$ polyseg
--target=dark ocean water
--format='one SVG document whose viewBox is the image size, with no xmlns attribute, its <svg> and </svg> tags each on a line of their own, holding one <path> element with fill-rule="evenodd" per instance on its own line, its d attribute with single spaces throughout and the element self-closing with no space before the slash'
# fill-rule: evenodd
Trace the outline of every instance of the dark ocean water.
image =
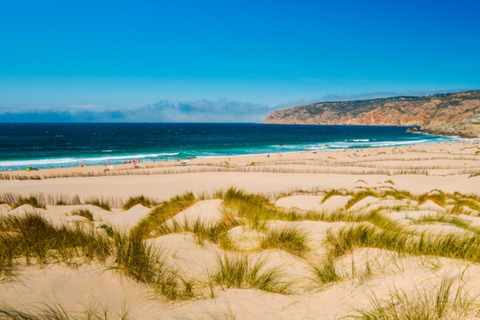
<svg viewBox="0 0 480 320">
<path fill-rule="evenodd" d="M 109 163 L 113 164 L 122 163 L 126 160 L 160 161 L 192 157 L 212 157 L 216 156 L 327 150 L 378 147 L 452 141 L 458 138 L 409 133 L 406 132 L 406 127 L 340 126 L 239 124 L 204 124 L 126 123 L 104 124 L 94 123 L 70 124 L 0 124 L 0 171 L 10 168 L 14 170 L 23 169 L 29 166 L 40 168 L 69 167 L 81 164 L 94 165 Z"/>
</svg>

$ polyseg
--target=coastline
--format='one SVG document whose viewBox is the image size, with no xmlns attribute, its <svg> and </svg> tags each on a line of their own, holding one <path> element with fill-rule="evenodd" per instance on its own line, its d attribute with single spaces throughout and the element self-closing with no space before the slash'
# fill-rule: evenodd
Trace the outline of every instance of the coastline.
<svg viewBox="0 0 480 320">
<path fill-rule="evenodd" d="M 0 171 L 10 170 L 23 170 L 29 167 L 41 169 L 78 166 L 82 164 L 86 166 L 123 163 L 135 159 L 147 162 L 194 158 L 204 158 L 212 156 L 231 156 L 268 153 L 284 153 L 379 147 L 448 141 L 458 139 L 444 136 L 414 135 L 406 132 L 406 127 L 364 126 L 347 127 L 341 126 L 295 126 L 287 128 L 283 126 L 267 126 L 259 124 L 237 124 L 229 126 L 222 124 L 153 124 L 112 125 L 104 127 L 95 124 L 91 126 L 80 124 L 76 127 L 77 132 L 70 132 L 65 124 L 51 124 L 33 127 L 21 125 L 5 128 L 4 140 L 7 141 L 2 150 L 2 159 L 0 163 Z M 30 134 L 38 135 L 40 140 L 32 140 L 28 138 Z M 145 142 L 141 144 L 135 143 L 139 139 Z M 98 139 L 97 134 L 105 138 Z M 109 136 L 115 131 L 114 137 Z M 27 135 L 28 130 L 34 130 Z M 18 141 L 16 146 L 12 141 Z"/>
<path fill-rule="evenodd" d="M 138 169 L 134 169 L 135 165 L 131 163 L 125 164 L 108 164 L 108 167 L 114 167 L 106 171 L 113 174 L 117 171 L 136 170 L 162 168 L 181 166 L 183 161 L 190 165 L 200 165 L 204 163 L 211 164 L 219 164 L 228 162 L 234 165 L 242 162 L 241 160 L 253 162 L 273 160 L 279 157 L 286 156 L 286 160 L 290 154 L 296 159 L 305 159 L 312 155 L 322 153 L 331 153 L 335 155 L 356 150 L 371 150 L 377 152 L 381 152 L 380 150 L 390 151 L 401 147 L 432 146 L 437 147 L 446 143 L 462 143 L 469 140 L 473 143 L 480 141 L 480 139 L 474 138 L 463 138 L 456 136 L 452 136 L 460 139 L 456 141 L 446 142 L 430 142 L 414 143 L 395 146 L 369 147 L 362 147 L 346 149 L 333 149 L 305 151 L 290 151 L 271 153 L 243 154 L 224 156 L 202 156 L 191 159 L 182 159 L 163 161 L 139 161 L 137 164 Z M 87 173 L 98 174 L 103 173 L 107 169 L 107 165 L 94 165 L 88 166 L 84 166 L 44 168 L 37 171 L 26 171 L 22 169 L 9 171 L 1 171 L 0 176 L 7 176 L 20 175 L 24 173 L 26 177 L 38 175 L 45 176 L 80 173 L 89 174 Z M 431 135 L 429 133 L 419 132 L 419 134 Z"/>
<path fill-rule="evenodd" d="M 332 320 L 346 316 L 369 303 L 372 291 L 379 297 L 393 287 L 414 292 L 420 288 L 437 288 L 447 274 L 463 274 L 468 265 L 469 292 L 477 293 L 480 271 L 477 260 L 445 245 L 441 239 L 467 241 L 480 225 L 480 139 L 467 139 L 462 141 L 404 146 L 330 151 L 193 159 L 185 167 L 175 161 L 142 163 L 135 170 L 132 165 L 115 165 L 113 171 L 105 172 L 105 166 L 48 169 L 32 172 L 8 172 L 19 177 L 0 181 L 0 217 L 11 217 L 9 221 L 25 221 L 34 215 L 48 231 L 57 228 L 59 237 L 68 230 L 86 231 L 88 242 L 86 248 L 97 248 L 99 242 L 110 246 L 108 260 L 91 259 L 91 253 L 62 246 L 57 251 L 66 250 L 67 257 L 76 252 L 73 260 L 64 259 L 46 242 L 49 261 L 43 264 L 19 262 L 13 269 L 14 277 L 0 283 L 0 299 L 13 308 L 25 311 L 25 306 L 55 301 L 69 312 L 80 314 L 91 302 L 90 297 L 94 294 L 97 309 L 108 305 L 110 314 L 117 315 L 126 311 L 134 318 L 184 319 L 186 314 L 205 315 L 205 319 L 227 312 L 241 318 L 284 319 L 321 317 Z M 121 264 L 122 244 L 132 244 L 131 232 L 141 230 L 144 238 L 133 246 L 135 257 L 144 257 L 145 252 L 161 252 L 161 270 L 167 270 L 178 285 L 159 290 L 157 284 L 141 282 L 136 264 Z M 231 261 L 233 266 L 265 264 L 260 274 L 274 268 L 279 283 L 291 283 L 286 292 L 280 287 L 270 290 L 246 282 L 233 286 L 222 281 L 218 273 L 225 261 Z M 376 234 L 393 233 L 404 246 L 396 246 L 397 239 L 387 246 L 366 243 L 332 256 L 325 241 L 350 234 L 350 230 L 357 230 L 368 239 Z M 30 232 L 5 232 L 2 237 L 17 237 L 38 234 L 38 228 Z M 416 240 L 431 241 L 419 254 Z M 337 278 L 325 281 L 325 265 Z M 35 239 L 35 248 L 39 248 L 46 234 Z M 33 179 L 35 175 L 46 175 L 39 180 Z M 18 238 L 12 238 L 11 244 L 18 244 Z"/>
<path fill-rule="evenodd" d="M 377 182 L 391 180 L 414 193 L 437 188 L 451 191 L 457 188 L 461 191 L 469 193 L 479 193 L 478 189 L 474 182 L 480 177 L 468 178 L 480 172 L 480 139 L 469 139 L 463 141 L 444 143 L 394 147 L 351 149 L 333 151 L 280 154 L 237 156 L 189 160 L 186 166 L 177 161 L 140 163 L 138 169 L 134 169 L 133 165 L 114 165 L 112 170 L 105 172 L 105 166 L 96 166 L 80 168 L 58 168 L 27 172 L 23 171 L 2 172 L 0 193 L 11 192 L 27 196 L 34 193 L 80 195 L 85 197 L 92 196 L 114 197 L 123 199 L 140 194 L 145 194 L 156 199 L 164 200 L 171 196 L 188 191 L 203 192 L 215 192 L 215 190 L 236 186 L 257 192 L 283 192 L 294 189 L 302 189 L 355 188 L 357 180 L 367 180 L 372 179 Z"/>
<path fill-rule="evenodd" d="M 363 149 L 386 148 L 393 148 L 401 146 L 411 146 L 444 143 L 459 141 L 463 139 L 476 139 L 474 138 L 463 138 L 453 134 L 449 136 L 445 135 L 444 137 L 450 137 L 458 139 L 444 142 L 419 140 L 384 141 L 371 141 L 368 139 L 352 139 L 341 142 L 339 141 L 330 143 L 336 145 L 352 143 L 356 144 L 355 148 L 351 147 L 344 148 L 332 146 L 324 142 L 325 148 L 315 147 L 307 147 L 312 150 L 302 150 L 268 151 L 261 153 L 252 153 L 225 155 L 197 156 L 193 158 L 188 157 L 187 159 L 178 157 L 177 160 L 158 159 L 158 161 L 148 161 L 141 160 L 153 156 L 166 155 L 172 158 L 179 155 L 179 152 L 149 154 L 115 155 L 111 157 L 93 157 L 82 159 L 69 158 L 9 160 L 11 162 L 3 165 L 3 167 L 22 164 L 26 168 L 31 167 L 35 168 L 39 164 L 55 163 L 58 165 L 56 161 L 63 160 L 66 164 L 68 159 L 80 163 L 74 166 L 53 166 L 50 168 L 41 168 L 31 173 L 38 173 L 39 171 L 58 172 L 63 171 L 59 169 L 68 169 L 77 168 L 84 172 L 83 168 L 93 168 L 96 173 L 101 168 L 106 169 L 107 165 L 124 170 L 132 166 L 132 159 L 136 158 L 139 166 L 159 167 L 170 166 L 175 163 L 180 162 L 205 159 L 226 159 L 240 157 L 256 157 L 266 155 L 273 155 L 304 154 L 323 152 L 333 152 L 347 150 Z M 26 169 L 22 169 L 6 170 L 0 171 L 0 176 L 7 176 L 13 174 L 18 174 Z M 88 161 L 105 161 L 105 165 L 88 165 Z M 427 135 L 444 136 L 443 135 L 425 132 L 411 132 L 416 134 Z M 131 163 L 113 163 L 108 160 L 117 160 L 119 159 L 128 161 Z M 377 145 L 385 142 L 385 146 L 379 146 Z"/>
</svg>

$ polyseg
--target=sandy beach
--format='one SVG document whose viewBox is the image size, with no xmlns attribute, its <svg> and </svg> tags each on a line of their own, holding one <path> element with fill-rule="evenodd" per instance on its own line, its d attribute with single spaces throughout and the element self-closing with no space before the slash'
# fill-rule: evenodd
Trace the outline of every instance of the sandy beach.
<svg viewBox="0 0 480 320">
<path fill-rule="evenodd" d="M 0 8 L 0 101 L 0 320 L 480 320 L 480 1 L 198 1 L 84 1 L 2 1 Z"/>
<path fill-rule="evenodd" d="M 28 260 L 22 252 L 7 260 L 5 250 L 0 263 L 0 302 L 12 310 L 42 314 L 45 305 L 60 306 L 68 315 L 79 316 L 86 312 L 110 314 L 111 318 L 150 319 L 333 319 L 358 316 L 376 309 L 372 301 L 388 306 L 392 300 L 408 305 L 419 301 L 436 310 L 435 297 L 449 283 L 444 314 L 459 319 L 474 319 L 478 316 L 477 297 L 480 292 L 480 255 L 475 250 L 480 231 L 480 140 L 471 139 L 450 143 L 304 153 L 274 154 L 198 159 L 187 161 L 140 163 L 136 169 L 131 165 L 115 165 L 106 172 L 106 166 L 1 172 L 0 191 L 4 204 L 0 205 L 2 239 L 22 239 L 28 220 L 37 215 L 52 225 L 51 230 L 63 227 L 94 234 L 105 241 L 105 253 L 88 253 L 74 244 L 68 257 L 51 243 L 44 257 L 32 251 Z M 135 233 L 141 234 L 141 245 L 155 251 L 158 256 L 145 249 L 141 254 L 154 264 L 138 269 L 138 253 L 129 251 L 137 260 L 130 261 L 122 255 L 120 236 L 127 244 Z M 364 233 L 363 240 L 353 240 L 360 231 Z M 455 293 L 462 295 L 462 301 L 454 300 Z M 19 219 L 16 223 L 5 221 L 12 217 Z M 38 200 L 36 204 L 28 199 L 31 195 Z M 422 238 L 426 247 L 416 244 Z M 141 195 L 150 201 L 138 200 Z M 396 241 L 387 241 L 394 234 Z"/>
<path fill-rule="evenodd" d="M 214 191 L 234 186 L 251 192 L 270 193 L 288 192 L 297 189 L 317 189 L 321 190 L 334 189 L 353 189 L 358 186 L 358 179 L 366 181 L 371 186 L 382 183 L 386 180 L 392 180 L 398 188 L 416 193 L 423 193 L 437 188 L 446 192 L 478 193 L 478 178 L 469 177 L 479 172 L 480 139 L 468 139 L 462 142 L 394 147 L 342 150 L 336 151 L 269 154 L 210 158 L 176 161 L 139 163 L 137 169 L 131 164 L 114 165 L 112 170 L 105 172 L 106 166 L 100 166 L 46 169 L 28 172 L 22 171 L 0 172 L 4 179 L 12 178 L 12 180 L 0 180 L 0 192 L 11 192 L 26 195 L 37 193 L 78 195 L 84 197 L 115 197 L 121 199 L 143 194 L 161 201 L 166 200 L 175 195 L 188 191 L 197 193 Z M 42 180 L 23 180 L 37 178 Z"/>
</svg>

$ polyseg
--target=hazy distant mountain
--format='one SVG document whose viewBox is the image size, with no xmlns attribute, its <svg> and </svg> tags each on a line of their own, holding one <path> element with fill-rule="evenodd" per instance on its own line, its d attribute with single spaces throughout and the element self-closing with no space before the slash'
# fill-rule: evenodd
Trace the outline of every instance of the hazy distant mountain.
<svg viewBox="0 0 480 320">
<path fill-rule="evenodd" d="M 335 125 L 371 125 L 394 126 L 420 126 L 427 132 L 467 136 L 480 136 L 480 90 L 417 97 L 405 96 L 377 99 L 349 101 L 330 101 L 316 103 L 273 112 L 266 119 L 263 123 L 276 124 L 312 124 Z"/>
</svg>

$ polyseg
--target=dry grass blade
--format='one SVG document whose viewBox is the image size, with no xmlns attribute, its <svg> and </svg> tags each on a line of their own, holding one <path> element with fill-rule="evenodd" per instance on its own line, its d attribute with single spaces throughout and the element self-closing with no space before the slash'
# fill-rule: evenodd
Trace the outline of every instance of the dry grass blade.
<svg viewBox="0 0 480 320">
<path fill-rule="evenodd" d="M 140 204 L 146 207 L 150 207 L 155 206 L 157 205 L 156 201 L 142 195 L 139 196 L 131 197 L 125 202 L 123 206 L 123 210 L 127 210 L 133 207 L 138 204 Z"/>
<path fill-rule="evenodd" d="M 418 290 L 412 295 L 408 295 L 406 292 L 398 290 L 393 291 L 389 300 L 383 302 L 374 296 L 371 300 L 370 308 L 357 310 L 355 314 L 348 317 L 352 319 L 375 320 L 414 320 L 465 319 L 477 315 L 480 309 L 475 297 L 470 296 L 465 290 L 461 280 L 453 278 L 445 278 L 432 290 L 424 291 Z"/>
<path fill-rule="evenodd" d="M 49 304 L 45 304 L 30 311 L 19 310 L 11 307 L 0 307 L 0 320 L 129 320 L 128 311 L 124 311 L 118 314 L 109 312 L 108 308 L 104 307 L 100 309 L 96 308 L 84 307 L 83 315 L 79 315 L 78 312 L 67 312 L 63 306 L 58 303 L 51 303 Z"/>
<path fill-rule="evenodd" d="M 71 212 L 71 215 L 74 216 L 80 216 L 85 218 L 89 220 L 89 221 L 93 221 L 94 219 L 93 214 L 89 211 L 91 210 L 85 209 L 79 209 Z"/>
<path fill-rule="evenodd" d="M 143 237 L 148 237 L 152 236 L 152 232 L 159 227 L 166 221 L 174 216 L 178 213 L 184 210 L 192 205 L 197 201 L 193 193 L 189 192 L 182 195 L 174 197 L 168 201 L 163 203 L 159 206 L 155 208 L 150 212 L 149 216 L 141 221 L 136 227 L 134 231 L 141 233 Z"/>
<path fill-rule="evenodd" d="M 301 256 L 309 249 L 307 245 L 307 234 L 303 231 L 295 227 L 287 226 L 288 227 L 272 229 L 268 231 L 265 236 L 261 240 L 261 248 L 264 249 L 274 248 L 284 250 L 290 253 Z"/>
<path fill-rule="evenodd" d="M 212 278 L 215 282 L 228 288 L 255 288 L 269 292 L 282 293 L 288 293 L 289 284 L 281 280 L 281 274 L 277 268 L 271 269 L 265 268 L 265 262 L 261 260 L 253 262 L 245 255 L 235 256 L 225 255 L 218 258 L 218 266 L 219 268 Z"/>
<path fill-rule="evenodd" d="M 162 235 L 174 233 L 189 232 L 193 232 L 196 242 L 202 245 L 207 240 L 213 243 L 219 243 L 225 239 L 229 230 L 234 227 L 240 225 L 237 219 L 224 219 L 223 221 L 216 223 L 207 223 L 199 218 L 192 222 L 186 219 L 180 224 L 177 220 L 173 220 L 168 224 L 164 223 L 153 231 L 154 235 Z"/>
</svg>

